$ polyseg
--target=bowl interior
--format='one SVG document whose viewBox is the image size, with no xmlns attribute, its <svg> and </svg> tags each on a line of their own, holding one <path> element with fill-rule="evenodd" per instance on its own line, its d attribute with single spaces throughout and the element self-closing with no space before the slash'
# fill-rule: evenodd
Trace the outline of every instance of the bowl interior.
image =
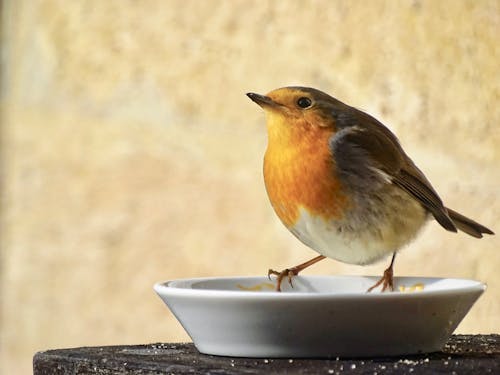
<svg viewBox="0 0 500 375">
<path fill-rule="evenodd" d="M 371 293 L 366 293 L 367 289 L 379 279 L 373 276 L 298 276 L 293 279 L 293 288 L 285 279 L 282 284 L 284 294 L 294 293 L 299 294 L 306 293 L 333 294 L 381 294 L 378 290 Z M 225 277 L 221 278 L 185 279 L 171 281 L 161 284 L 156 284 L 160 287 L 172 288 L 184 290 L 202 291 L 211 291 L 275 293 L 275 280 L 270 280 L 265 277 Z M 484 290 L 485 285 L 478 281 L 462 279 L 419 277 L 396 277 L 394 281 L 396 294 L 409 292 L 432 293 L 463 289 L 473 289 Z M 385 296 L 394 293 L 384 293 Z"/>
</svg>

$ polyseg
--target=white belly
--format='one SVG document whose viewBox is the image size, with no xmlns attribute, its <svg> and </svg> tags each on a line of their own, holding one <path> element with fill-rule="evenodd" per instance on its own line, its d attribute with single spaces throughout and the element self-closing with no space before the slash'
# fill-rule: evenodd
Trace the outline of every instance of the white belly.
<svg viewBox="0 0 500 375">
<path fill-rule="evenodd" d="M 414 238 L 425 222 L 427 215 L 422 206 L 411 198 L 404 192 L 399 192 L 385 201 L 381 208 L 349 213 L 343 220 L 326 220 L 320 216 L 310 215 L 303 207 L 300 211 L 300 218 L 291 230 L 294 235 L 307 245 L 322 255 L 345 263 L 361 265 L 373 263 L 396 251 Z"/>
</svg>

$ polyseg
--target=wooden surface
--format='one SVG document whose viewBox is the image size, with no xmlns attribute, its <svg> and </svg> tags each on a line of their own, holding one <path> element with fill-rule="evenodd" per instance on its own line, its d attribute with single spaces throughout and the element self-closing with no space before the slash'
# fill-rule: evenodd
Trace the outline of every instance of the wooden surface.
<svg viewBox="0 0 500 375">
<path fill-rule="evenodd" d="M 192 344 L 157 344 L 126 346 L 93 347 L 52 350 L 36 353 L 33 362 L 35 375 L 56 374 L 277 374 L 281 373 L 312 374 L 392 374 L 401 373 L 424 374 L 449 373 L 464 374 L 500 374 L 500 335 L 453 335 L 442 352 L 414 356 L 408 356 L 392 358 L 346 359 L 337 358 L 327 359 L 264 359 L 220 357 L 200 354 Z"/>
</svg>

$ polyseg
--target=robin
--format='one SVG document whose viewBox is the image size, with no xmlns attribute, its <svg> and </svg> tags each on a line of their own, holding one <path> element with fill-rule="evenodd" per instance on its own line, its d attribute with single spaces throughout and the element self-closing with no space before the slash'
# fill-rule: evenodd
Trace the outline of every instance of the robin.
<svg viewBox="0 0 500 375">
<path fill-rule="evenodd" d="M 484 234 L 494 234 L 490 229 L 445 206 L 427 178 L 404 151 L 395 135 L 377 119 L 316 89 L 303 87 L 285 87 L 271 91 L 266 96 L 248 92 L 248 97 L 264 109 L 267 121 L 268 145 L 264 159 L 264 179 L 267 192 L 275 212 L 286 227 L 302 242 L 320 254 L 309 261 L 279 272 L 270 269 L 268 274 L 277 276 L 276 290 L 280 291 L 283 278 L 288 278 L 289 283 L 302 270 L 328 257 L 346 263 L 360 265 L 370 264 L 392 254 L 391 262 L 381 278 L 367 292 L 382 285 L 382 291 L 393 290 L 393 267 L 397 251 L 416 236 L 428 218 L 432 217 L 446 230 L 454 232 L 460 230 L 479 239 Z"/>
</svg>

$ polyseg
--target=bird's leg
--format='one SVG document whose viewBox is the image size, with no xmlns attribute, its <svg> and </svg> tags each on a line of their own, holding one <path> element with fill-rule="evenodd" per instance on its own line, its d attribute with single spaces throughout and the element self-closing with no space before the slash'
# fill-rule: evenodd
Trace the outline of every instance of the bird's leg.
<svg viewBox="0 0 500 375">
<path fill-rule="evenodd" d="M 396 254 L 394 251 L 391 262 L 389 266 L 384 272 L 383 276 L 371 287 L 366 292 L 370 292 L 381 284 L 382 284 L 382 292 L 384 292 L 388 287 L 390 291 L 394 291 L 393 278 L 393 265 L 395 260 Z"/>
<path fill-rule="evenodd" d="M 276 291 L 281 291 L 281 284 L 284 277 L 287 277 L 290 284 L 293 288 L 292 279 L 293 277 L 306 268 L 326 258 L 324 256 L 320 255 L 308 261 L 293 267 L 285 269 L 280 272 L 275 271 L 269 268 L 268 275 L 269 279 L 271 275 L 277 276 Z"/>
</svg>

